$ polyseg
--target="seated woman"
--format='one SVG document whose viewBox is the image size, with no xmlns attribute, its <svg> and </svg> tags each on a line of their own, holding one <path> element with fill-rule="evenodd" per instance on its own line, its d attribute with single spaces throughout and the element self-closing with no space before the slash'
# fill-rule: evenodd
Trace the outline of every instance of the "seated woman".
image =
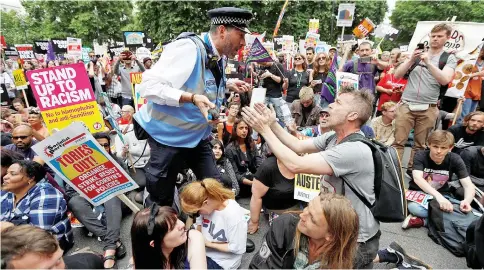
<svg viewBox="0 0 484 270">
<path fill-rule="evenodd" d="M 299 216 L 292 214 L 284 214 L 277 218 L 266 234 L 260 250 L 252 259 L 249 268 L 254 269 L 318 269 L 322 268 L 335 269 L 351 269 L 356 256 L 359 223 L 357 213 L 353 208 L 350 201 L 343 196 L 329 193 L 325 193 L 314 198 Z"/>
<path fill-rule="evenodd" d="M 240 103 L 237 103 L 233 102 L 228 104 L 228 116 L 226 121 L 225 122 L 221 122 L 217 124 L 217 136 L 219 140 L 223 142 L 224 146 L 228 144 L 232 133 L 234 123 L 240 111 L 241 106 Z"/>
<path fill-rule="evenodd" d="M 244 197 L 249 197 L 254 173 L 256 172 L 262 161 L 261 157 L 257 150 L 255 143 L 251 137 L 252 131 L 251 127 L 241 119 L 237 119 L 234 124 L 232 135 L 225 152 L 227 157 L 230 161 L 235 172 L 240 188 L 239 196 Z"/>
<path fill-rule="evenodd" d="M 259 223 L 259 218 L 262 206 L 268 210 L 269 218 L 269 225 L 272 225 L 273 219 L 287 210 L 300 210 L 299 205 L 299 201 L 293 199 L 294 195 L 294 179 L 295 175 L 288 170 L 275 156 L 271 155 L 265 160 L 259 168 L 254 177 L 252 188 L 252 196 L 250 202 L 250 219 L 248 227 L 248 232 L 251 234 L 255 233 L 258 229 Z"/>
<path fill-rule="evenodd" d="M 244 217 L 244 209 L 235 201 L 233 192 L 225 188 L 216 179 L 205 179 L 205 180 L 193 182 L 187 185 L 180 194 L 182 210 L 186 213 L 193 214 L 197 213 L 200 215 L 197 219 L 197 229 L 202 232 L 205 239 L 205 245 L 207 249 L 207 269 L 236 269 L 241 265 L 242 255 L 246 252 L 247 234 L 247 223 Z"/>
<path fill-rule="evenodd" d="M 73 236 L 70 221 L 67 215 L 67 205 L 62 194 L 44 179 L 46 172 L 42 165 L 36 162 L 27 160 L 16 161 L 8 168 L 7 173 L 3 178 L 2 190 L 0 191 L 1 197 L 1 204 L 0 221 L 10 222 L 15 225 L 30 224 L 48 231 L 56 236 L 59 242 L 60 247 L 65 251 L 72 247 L 73 243 Z"/>
<path fill-rule="evenodd" d="M 202 235 L 199 231 L 193 230 L 186 231 L 184 223 L 177 218 L 177 214 L 172 208 L 164 206 L 160 207 L 155 204 L 140 211 L 135 215 L 131 229 L 131 233 L 132 249 L 135 269 L 207 269 L 204 239 Z"/>
<path fill-rule="evenodd" d="M 211 141 L 212 148 L 216 162 L 217 169 L 218 169 L 221 176 L 222 184 L 223 182 L 224 187 L 231 189 L 235 192 L 235 195 L 239 195 L 240 189 L 234 170 L 230 161 L 226 157 L 224 153 L 224 147 L 221 141 L 215 139 Z"/>
</svg>

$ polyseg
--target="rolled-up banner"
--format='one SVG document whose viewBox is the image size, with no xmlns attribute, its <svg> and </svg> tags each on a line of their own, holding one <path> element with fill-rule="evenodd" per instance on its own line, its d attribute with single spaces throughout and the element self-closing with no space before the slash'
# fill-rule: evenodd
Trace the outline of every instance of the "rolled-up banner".
<svg viewBox="0 0 484 270">
<path fill-rule="evenodd" d="M 276 26 L 273 33 L 273 37 L 277 35 L 280 25 L 282 21 L 283 15 L 284 17 L 285 10 L 289 2 L 289 0 L 286 0 L 284 4 L 280 14 L 278 18 L 278 20 L 276 24 Z"/>
</svg>

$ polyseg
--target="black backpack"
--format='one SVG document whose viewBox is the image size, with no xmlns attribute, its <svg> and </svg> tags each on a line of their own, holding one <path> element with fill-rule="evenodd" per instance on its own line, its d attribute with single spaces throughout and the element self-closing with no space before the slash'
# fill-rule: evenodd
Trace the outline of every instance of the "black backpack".
<svg viewBox="0 0 484 270">
<path fill-rule="evenodd" d="M 376 140 L 367 138 L 359 133 L 354 133 L 344 138 L 340 143 L 351 142 L 361 142 L 365 144 L 371 149 L 373 158 L 374 168 L 374 179 L 375 203 L 371 205 L 368 200 L 353 187 L 351 182 L 347 181 L 344 176 L 342 178 L 344 182 L 353 192 L 371 211 L 376 219 L 382 222 L 401 222 L 407 217 L 407 204 L 405 196 L 405 191 L 402 171 L 399 157 L 396 151 L 393 147 L 384 145 Z M 326 142 L 329 142 L 335 135 L 331 135 Z"/>
<path fill-rule="evenodd" d="M 450 53 L 443 51 L 439 59 L 439 63 L 438 66 L 440 70 L 444 70 L 443 69 L 447 63 L 448 58 L 450 54 Z M 404 78 L 408 80 L 408 78 L 410 74 L 414 69 L 415 67 L 419 65 L 420 61 L 420 58 L 418 58 L 410 68 L 404 76 Z M 440 100 L 444 97 L 446 92 L 448 88 L 448 84 L 444 85 L 441 85 L 440 88 L 439 100 Z M 426 66 L 422 66 L 423 68 L 427 68 Z"/>
</svg>

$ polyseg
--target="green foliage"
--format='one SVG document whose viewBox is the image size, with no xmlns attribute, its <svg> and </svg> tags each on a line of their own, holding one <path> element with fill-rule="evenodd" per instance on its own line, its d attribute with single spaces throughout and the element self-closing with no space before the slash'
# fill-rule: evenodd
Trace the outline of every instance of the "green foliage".
<svg viewBox="0 0 484 270">
<path fill-rule="evenodd" d="M 122 27 L 128 24 L 132 21 L 132 14 L 133 6 L 130 1 L 53 1 L 40 0 L 36 1 L 21 1 L 28 15 L 25 19 L 28 26 L 28 39 L 31 41 L 37 39 L 76 37 L 82 39 L 84 43 L 89 44 L 96 39 L 99 43 L 110 40 L 121 40 L 122 35 L 121 32 Z"/>
<path fill-rule="evenodd" d="M 395 42 L 402 44 L 408 44 L 411 39 L 418 21 L 444 21 L 448 19 L 450 20 L 453 16 L 457 16 L 456 21 L 475 22 L 484 22 L 484 1 L 403 1 L 401 0 L 396 2 L 396 6 L 392 13 L 390 19 L 393 26 L 401 31 L 401 33 Z"/>
<path fill-rule="evenodd" d="M 18 14 L 14 11 L 5 12 L 1 10 L 1 25 L 0 29 L 5 38 L 6 42 L 10 45 L 17 44 L 30 43 L 32 40 L 28 38 L 29 27 L 26 27 L 27 22 L 25 17 Z"/>
</svg>

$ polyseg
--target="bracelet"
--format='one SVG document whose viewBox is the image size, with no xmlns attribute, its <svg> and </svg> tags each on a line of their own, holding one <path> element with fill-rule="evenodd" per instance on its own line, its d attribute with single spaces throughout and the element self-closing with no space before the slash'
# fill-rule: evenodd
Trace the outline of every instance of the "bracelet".
<svg viewBox="0 0 484 270">
<path fill-rule="evenodd" d="M 191 101 L 193 105 L 196 105 L 194 99 L 196 94 L 192 94 Z"/>
</svg>

